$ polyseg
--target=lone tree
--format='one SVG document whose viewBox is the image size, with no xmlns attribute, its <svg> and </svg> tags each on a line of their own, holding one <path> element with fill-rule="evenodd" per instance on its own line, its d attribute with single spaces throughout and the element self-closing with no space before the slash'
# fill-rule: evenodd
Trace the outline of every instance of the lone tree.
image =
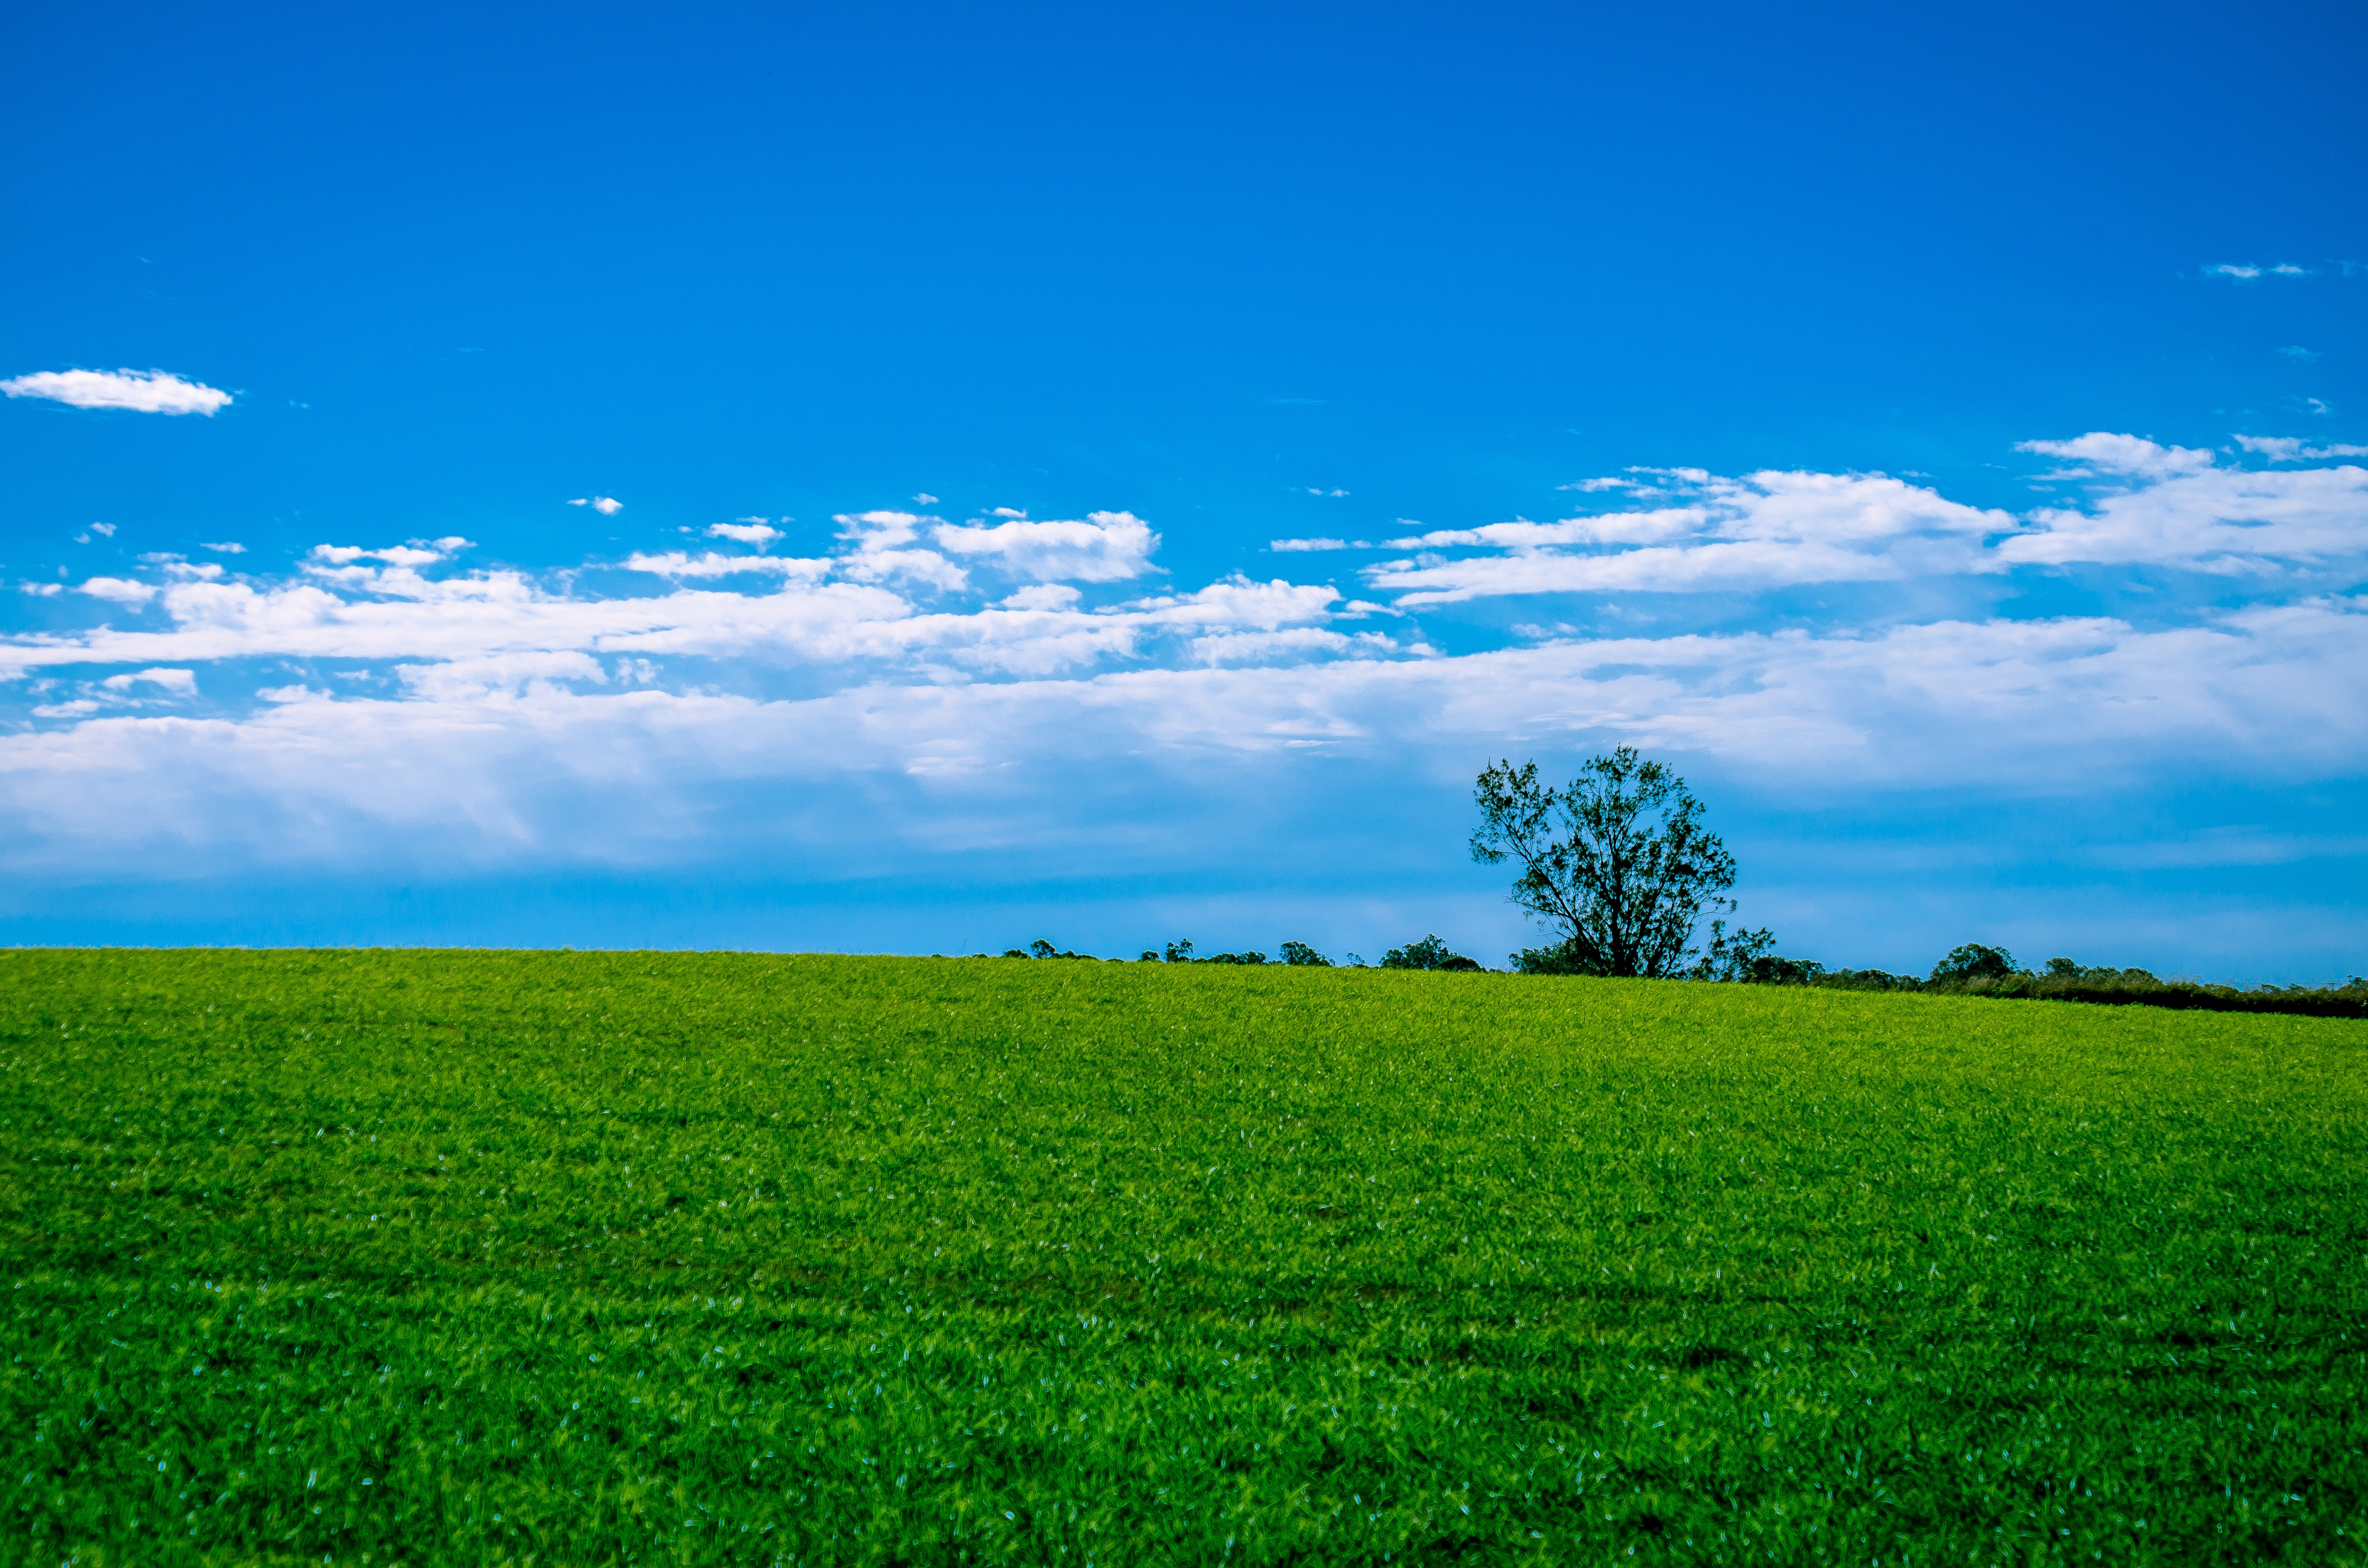
<svg viewBox="0 0 2368 1568">
<path fill-rule="evenodd" d="M 1575 782 L 1562 790 L 1542 783 L 1534 760 L 1517 768 L 1508 760 L 1483 769 L 1474 787 L 1483 822 L 1470 840 L 1473 858 L 1488 866 L 1512 859 L 1521 868 L 1510 898 L 1560 935 L 1555 945 L 1514 955 L 1512 962 L 1523 971 L 1709 979 L 1744 979 L 1774 945 L 1769 931 L 1727 933 L 1723 918 L 1713 919 L 1707 947 L 1694 947 L 1696 928 L 1706 907 L 1732 912 L 1736 903 L 1723 896 L 1735 881 L 1735 862 L 1718 836 L 1702 827 L 1702 806 L 1678 775 L 1626 746 L 1585 761 Z"/>
</svg>

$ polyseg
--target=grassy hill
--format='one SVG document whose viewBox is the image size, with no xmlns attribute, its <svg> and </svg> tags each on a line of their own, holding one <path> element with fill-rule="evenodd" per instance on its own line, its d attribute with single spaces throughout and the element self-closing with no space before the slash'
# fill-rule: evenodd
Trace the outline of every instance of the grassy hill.
<svg viewBox="0 0 2368 1568">
<path fill-rule="evenodd" d="M 721 954 L 0 952 L 0 1241 L 10 1267 L 0 1392 L 0 1537 L 51 1562 L 2360 1562 L 2368 1514 L 2368 1023 L 1810 990 L 1355 971 Z"/>
</svg>

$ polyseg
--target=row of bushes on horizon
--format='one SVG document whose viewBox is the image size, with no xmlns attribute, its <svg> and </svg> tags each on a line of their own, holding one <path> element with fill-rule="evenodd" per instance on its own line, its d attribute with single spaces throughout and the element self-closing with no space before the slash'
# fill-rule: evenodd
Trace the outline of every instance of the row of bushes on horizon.
<svg viewBox="0 0 2368 1568">
<path fill-rule="evenodd" d="M 1263 951 L 1224 952 L 1196 956 L 1190 938 L 1167 943 L 1164 951 L 1145 949 L 1137 961 L 1145 962 L 1259 965 L 1274 962 L 1290 967 L 1337 967 L 1329 958 L 1304 942 L 1286 941 L 1281 945 L 1279 959 L 1270 960 Z M 1484 968 L 1476 960 L 1451 951 L 1434 933 L 1402 949 L 1390 949 L 1376 967 L 1386 969 L 1435 970 L 1479 971 Z M 1101 960 L 1094 955 L 1055 949 L 1051 942 L 1039 938 L 1027 949 L 1006 949 L 1003 958 Z M 1349 967 L 1366 967 L 1359 955 L 1350 953 Z"/>
<path fill-rule="evenodd" d="M 2165 981 L 2144 969 L 2083 965 L 2068 958 L 2053 958 L 2039 971 L 2020 967 L 2004 949 L 1968 943 L 1952 949 L 1924 977 L 1874 970 L 1830 969 L 1815 960 L 1757 956 L 1714 980 L 1733 983 L 1793 985 L 1839 990 L 1903 992 L 2343 1017 L 2368 1017 L 2368 979 L 2354 975 L 2343 985 L 2318 987 L 2263 985 L 2248 990 L 2182 980 Z M 1304 942 L 1285 941 L 1275 960 L 1258 950 L 1196 955 L 1190 939 L 1142 953 L 1143 962 L 1335 967 L 1332 960 Z M 1475 960 L 1452 952 L 1435 934 L 1386 953 L 1377 967 L 1385 969 L 1483 971 Z M 1582 974 L 1561 949 L 1523 949 L 1508 957 L 1511 973 Z M 1039 939 L 1029 949 L 1007 949 L 1006 958 L 1095 960 Z M 1359 955 L 1349 954 L 1351 966 L 1365 967 Z"/>
</svg>

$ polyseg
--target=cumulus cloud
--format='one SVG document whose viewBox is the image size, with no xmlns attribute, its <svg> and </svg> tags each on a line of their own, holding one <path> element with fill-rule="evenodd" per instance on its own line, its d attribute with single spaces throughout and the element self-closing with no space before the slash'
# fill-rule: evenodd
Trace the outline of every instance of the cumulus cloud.
<svg viewBox="0 0 2368 1568">
<path fill-rule="evenodd" d="M 2102 479 L 2105 493 L 2088 509 L 2047 507 L 2031 514 L 2034 528 L 1999 541 L 1996 554 L 2008 564 L 2078 562 L 2173 565 L 2222 574 L 2274 572 L 2368 554 L 2368 470 L 2351 465 L 2296 471 L 2260 472 L 2219 466 L 2209 452 L 2161 447 L 2132 437 L 2091 436 L 2072 442 L 2029 442 L 2024 449 L 2072 457 L 2088 463 L 2083 472 Z"/>
<path fill-rule="evenodd" d="M 784 537 L 782 531 L 770 526 L 765 517 L 741 518 L 734 522 L 710 525 L 705 531 L 708 537 L 729 539 L 762 550 L 773 540 Z"/>
<path fill-rule="evenodd" d="M 2214 466 L 2215 460 L 2210 449 L 2180 448 L 2125 434 L 2093 432 L 2067 440 L 2034 440 L 2019 443 L 2015 450 L 2066 459 L 2084 466 L 2058 472 L 2052 477 L 2075 478 L 2101 473 L 2153 478 L 2197 472 Z"/>
<path fill-rule="evenodd" d="M 78 585 L 76 591 L 98 598 L 129 605 L 142 604 L 156 597 L 159 590 L 154 585 L 133 580 L 97 575 Z"/>
<path fill-rule="evenodd" d="M 1367 580 L 1407 608 L 1507 595 L 1655 591 L 1750 590 L 1793 584 L 1886 580 L 1921 574 L 1995 571 L 1983 548 L 1983 538 L 2018 526 L 2006 513 L 1967 506 L 1888 476 L 1768 472 L 1731 480 L 1691 470 L 1666 472 L 1657 477 L 1686 494 L 1682 505 L 1578 517 L 1543 524 L 1522 519 L 1466 529 L 1440 529 L 1387 541 L 1391 548 L 1426 551 L 1474 546 L 1500 553 L 1453 560 L 1427 553 L 1367 568 Z"/>
<path fill-rule="evenodd" d="M 1658 483 L 1632 489 L 1629 499 L 1668 502 L 1544 522 L 1520 518 L 1475 528 L 1432 529 L 1384 541 L 1390 549 L 1416 552 L 1364 569 L 1367 581 L 1406 608 L 1514 595 L 1722 592 L 1753 593 L 1792 585 L 1994 575 L 2030 566 L 2083 563 L 2156 564 L 2216 574 L 2305 571 L 2368 554 L 2368 475 L 2352 466 L 2270 472 L 2223 464 L 2214 453 L 2106 431 L 2023 443 L 2016 449 L 2063 460 L 2045 480 L 2092 493 L 2085 506 L 2047 505 L 2021 515 L 1965 506 L 1890 476 L 1768 472 L 1728 480 L 1699 470 L 1642 471 Z M 2237 437 L 2246 452 L 2282 462 L 2360 455 L 2359 449 L 2279 437 Z"/>
<path fill-rule="evenodd" d="M 80 409 L 114 409 L 174 415 L 194 414 L 211 416 L 233 400 L 230 393 L 159 370 L 72 370 L 32 373 L 0 381 L 0 392 L 11 398 L 27 397 L 59 402 Z"/>
<path fill-rule="evenodd" d="M 935 524 L 930 536 L 940 551 L 1015 575 L 1042 581 L 1114 582 L 1139 576 L 1150 570 L 1150 558 L 1160 541 L 1146 522 L 1129 512 L 1097 511 L 1081 520 L 1030 521 L 1019 517 L 995 526 Z"/>
<path fill-rule="evenodd" d="M 242 543 L 232 541 L 222 542 L 201 542 L 199 548 L 219 553 L 233 554 L 245 553 L 246 547 Z"/>
<path fill-rule="evenodd" d="M 836 562 L 826 558 L 812 558 L 727 555 L 710 551 L 695 558 L 681 551 L 656 554 L 635 552 L 626 562 L 627 569 L 677 579 L 710 578 L 748 574 L 770 575 L 814 580 L 828 574 Z"/>
<path fill-rule="evenodd" d="M 136 685 L 153 686 L 179 696 L 194 696 L 197 688 L 195 672 L 189 669 L 159 667 L 122 673 L 104 678 L 99 684 L 107 689 L 126 690 Z"/>
<path fill-rule="evenodd" d="M 603 516 L 613 516 L 623 509 L 623 504 L 615 498 L 607 496 L 594 496 L 571 499 L 567 504 L 571 506 L 587 506 Z"/>
</svg>

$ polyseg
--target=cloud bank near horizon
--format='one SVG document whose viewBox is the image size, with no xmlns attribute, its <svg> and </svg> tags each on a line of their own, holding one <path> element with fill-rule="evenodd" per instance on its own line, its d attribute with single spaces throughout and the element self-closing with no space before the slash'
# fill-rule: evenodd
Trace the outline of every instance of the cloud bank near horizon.
<svg viewBox="0 0 2368 1568">
<path fill-rule="evenodd" d="M 2204 767 L 2302 780 L 2356 773 L 2368 759 L 2368 471 L 2294 440 L 2258 437 L 2224 454 L 2104 433 L 2027 443 L 2047 500 L 2021 514 L 1972 506 L 1885 474 L 1641 469 L 1579 487 L 1604 510 L 1399 535 L 1357 572 L 1362 589 L 1235 574 L 1191 588 L 1156 584 L 1159 533 L 1131 512 L 954 521 L 895 508 L 844 515 L 825 553 L 770 554 L 782 532 L 758 518 L 706 529 L 718 547 L 540 571 L 467 565 L 468 540 L 321 544 L 277 576 L 165 554 L 17 604 L 88 607 L 85 623 L 0 637 L 0 680 L 19 706 L 0 747 L 0 863 L 52 875 L 96 867 L 322 866 L 664 865 L 731 858 L 758 842 L 793 847 L 803 865 L 838 864 L 855 819 L 906 854 L 1066 852 L 1147 865 L 1146 801 L 1244 810 L 1317 769 L 1452 790 L 1483 755 L 1572 754 L 1619 742 L 1736 770 L 1812 797 L 1978 784 L 2034 794 Z M 1747 607 L 1808 585 L 1875 585 L 1884 604 L 1659 633 L 1519 623 L 1486 646 L 1443 653 L 1424 619 L 1491 598 L 1631 615 L 1644 595 Z M 2134 573 L 2199 586 L 2150 617 L 2001 610 L 1997 591 Z M 1904 614 L 1977 587 L 1971 608 Z"/>
</svg>

